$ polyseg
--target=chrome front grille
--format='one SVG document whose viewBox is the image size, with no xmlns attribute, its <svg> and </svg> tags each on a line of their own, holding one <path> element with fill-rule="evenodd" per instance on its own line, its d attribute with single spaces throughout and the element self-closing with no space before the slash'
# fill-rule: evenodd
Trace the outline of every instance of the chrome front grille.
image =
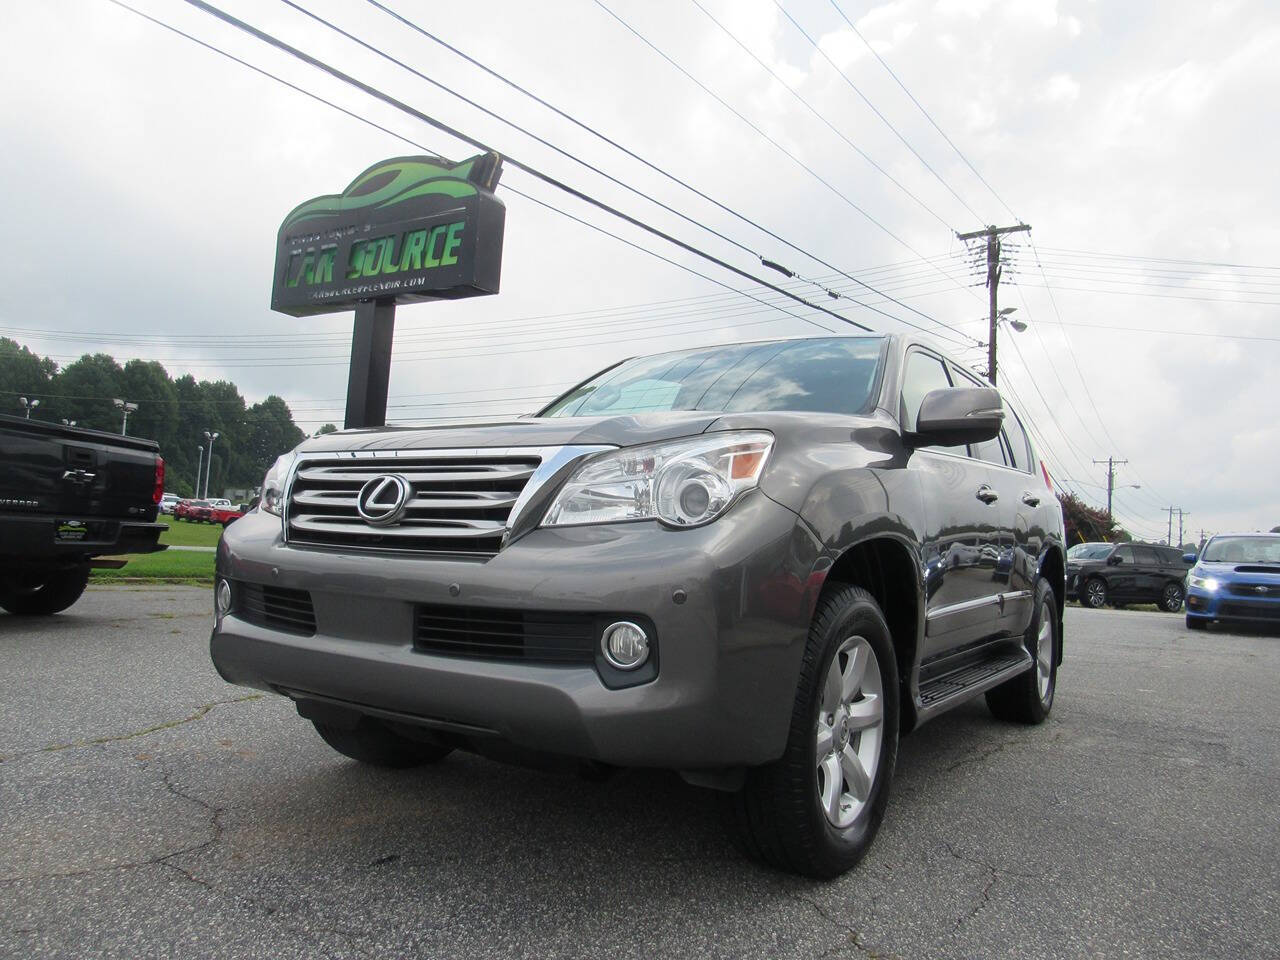
<svg viewBox="0 0 1280 960">
<path fill-rule="evenodd" d="M 513 510 L 543 460 L 543 450 L 478 450 L 411 452 L 344 453 L 328 455 L 305 455 L 299 462 L 290 489 L 286 516 L 289 542 L 301 544 L 450 554 L 491 555 L 499 550 Z M 408 483 L 409 493 L 403 515 L 394 523 L 379 526 L 367 522 L 356 508 L 361 490 L 370 480 L 387 475 L 402 477 Z"/>
</svg>

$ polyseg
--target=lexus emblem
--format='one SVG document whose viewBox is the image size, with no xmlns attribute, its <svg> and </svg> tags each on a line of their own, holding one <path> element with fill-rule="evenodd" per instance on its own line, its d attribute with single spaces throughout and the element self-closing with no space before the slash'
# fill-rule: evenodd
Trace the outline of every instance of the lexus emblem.
<svg viewBox="0 0 1280 960">
<path fill-rule="evenodd" d="M 387 526 L 397 523 L 403 516 L 407 508 L 411 492 L 410 484 L 404 477 L 397 475 L 381 475 L 367 481 L 359 492 L 356 504 L 357 512 L 368 524 L 376 526 Z"/>
</svg>

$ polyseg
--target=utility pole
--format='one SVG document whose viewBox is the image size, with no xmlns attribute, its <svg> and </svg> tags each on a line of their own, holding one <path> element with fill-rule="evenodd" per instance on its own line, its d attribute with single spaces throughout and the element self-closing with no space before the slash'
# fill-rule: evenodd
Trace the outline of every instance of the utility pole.
<svg viewBox="0 0 1280 960">
<path fill-rule="evenodd" d="M 1185 516 L 1191 516 L 1190 511 L 1186 511 L 1179 507 L 1171 507 L 1163 508 L 1169 515 L 1169 531 L 1167 543 L 1173 545 L 1172 531 L 1173 527 L 1173 516 L 1175 512 L 1178 514 L 1179 524 L 1179 530 L 1178 547 L 1181 548 L 1183 540 L 1184 530 L 1184 526 L 1183 521 Z"/>
<path fill-rule="evenodd" d="M 997 323 L 1000 317 L 998 306 L 997 290 L 1002 273 L 1001 260 L 1002 243 L 1000 238 L 1006 234 L 1030 231 L 1031 226 L 1021 223 L 1016 225 L 1004 227 L 988 226 L 981 230 L 956 235 L 963 242 L 984 238 L 986 242 L 986 282 L 989 292 L 988 380 L 993 386 L 997 384 Z"/>
<path fill-rule="evenodd" d="M 1096 465 L 1106 464 L 1108 469 L 1107 472 L 1107 515 L 1109 524 L 1112 524 L 1112 515 L 1115 469 L 1116 465 L 1128 464 L 1128 460 L 1117 460 L 1113 457 L 1108 457 L 1105 461 L 1096 459 L 1092 462 Z"/>
<path fill-rule="evenodd" d="M 1178 545 L 1180 550 L 1183 542 L 1183 525 L 1184 517 L 1190 515 L 1190 511 L 1185 511 L 1180 508 L 1178 509 L 1179 519 L 1179 541 Z"/>
</svg>

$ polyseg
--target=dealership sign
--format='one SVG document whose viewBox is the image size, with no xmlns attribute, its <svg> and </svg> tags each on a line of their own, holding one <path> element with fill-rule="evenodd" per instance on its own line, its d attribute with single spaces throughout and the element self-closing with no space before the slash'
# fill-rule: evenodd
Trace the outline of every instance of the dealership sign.
<svg viewBox="0 0 1280 960">
<path fill-rule="evenodd" d="M 340 194 L 317 197 L 294 208 L 279 229 L 271 308 L 297 317 L 354 309 L 361 301 L 397 304 L 495 294 L 499 287 L 505 217 L 504 204 L 492 194 L 501 174 L 501 159 L 492 152 L 455 164 L 437 157 L 400 157 L 378 163 L 361 174 Z"/>
</svg>

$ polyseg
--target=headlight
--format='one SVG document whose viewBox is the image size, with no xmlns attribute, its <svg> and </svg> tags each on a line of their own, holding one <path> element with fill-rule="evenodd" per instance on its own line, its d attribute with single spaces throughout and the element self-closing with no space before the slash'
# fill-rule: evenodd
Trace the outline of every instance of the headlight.
<svg viewBox="0 0 1280 960">
<path fill-rule="evenodd" d="M 1188 575 L 1188 581 L 1190 586 L 1205 590 L 1209 592 L 1213 592 L 1217 590 L 1219 586 L 1219 582 L 1216 578 L 1198 576 L 1193 573 Z"/>
<path fill-rule="evenodd" d="M 282 517 L 287 482 L 294 463 L 297 458 L 296 453 L 291 451 L 279 457 L 267 473 L 264 479 L 259 505 L 266 512 Z"/>
<path fill-rule="evenodd" d="M 657 519 L 673 527 L 699 526 L 715 520 L 745 491 L 756 486 L 774 440 L 772 434 L 756 431 L 714 433 L 695 438 L 620 450 L 600 455 L 588 461 L 569 479 L 550 507 L 543 521 L 543 526 L 563 526 L 647 519 Z"/>
</svg>

